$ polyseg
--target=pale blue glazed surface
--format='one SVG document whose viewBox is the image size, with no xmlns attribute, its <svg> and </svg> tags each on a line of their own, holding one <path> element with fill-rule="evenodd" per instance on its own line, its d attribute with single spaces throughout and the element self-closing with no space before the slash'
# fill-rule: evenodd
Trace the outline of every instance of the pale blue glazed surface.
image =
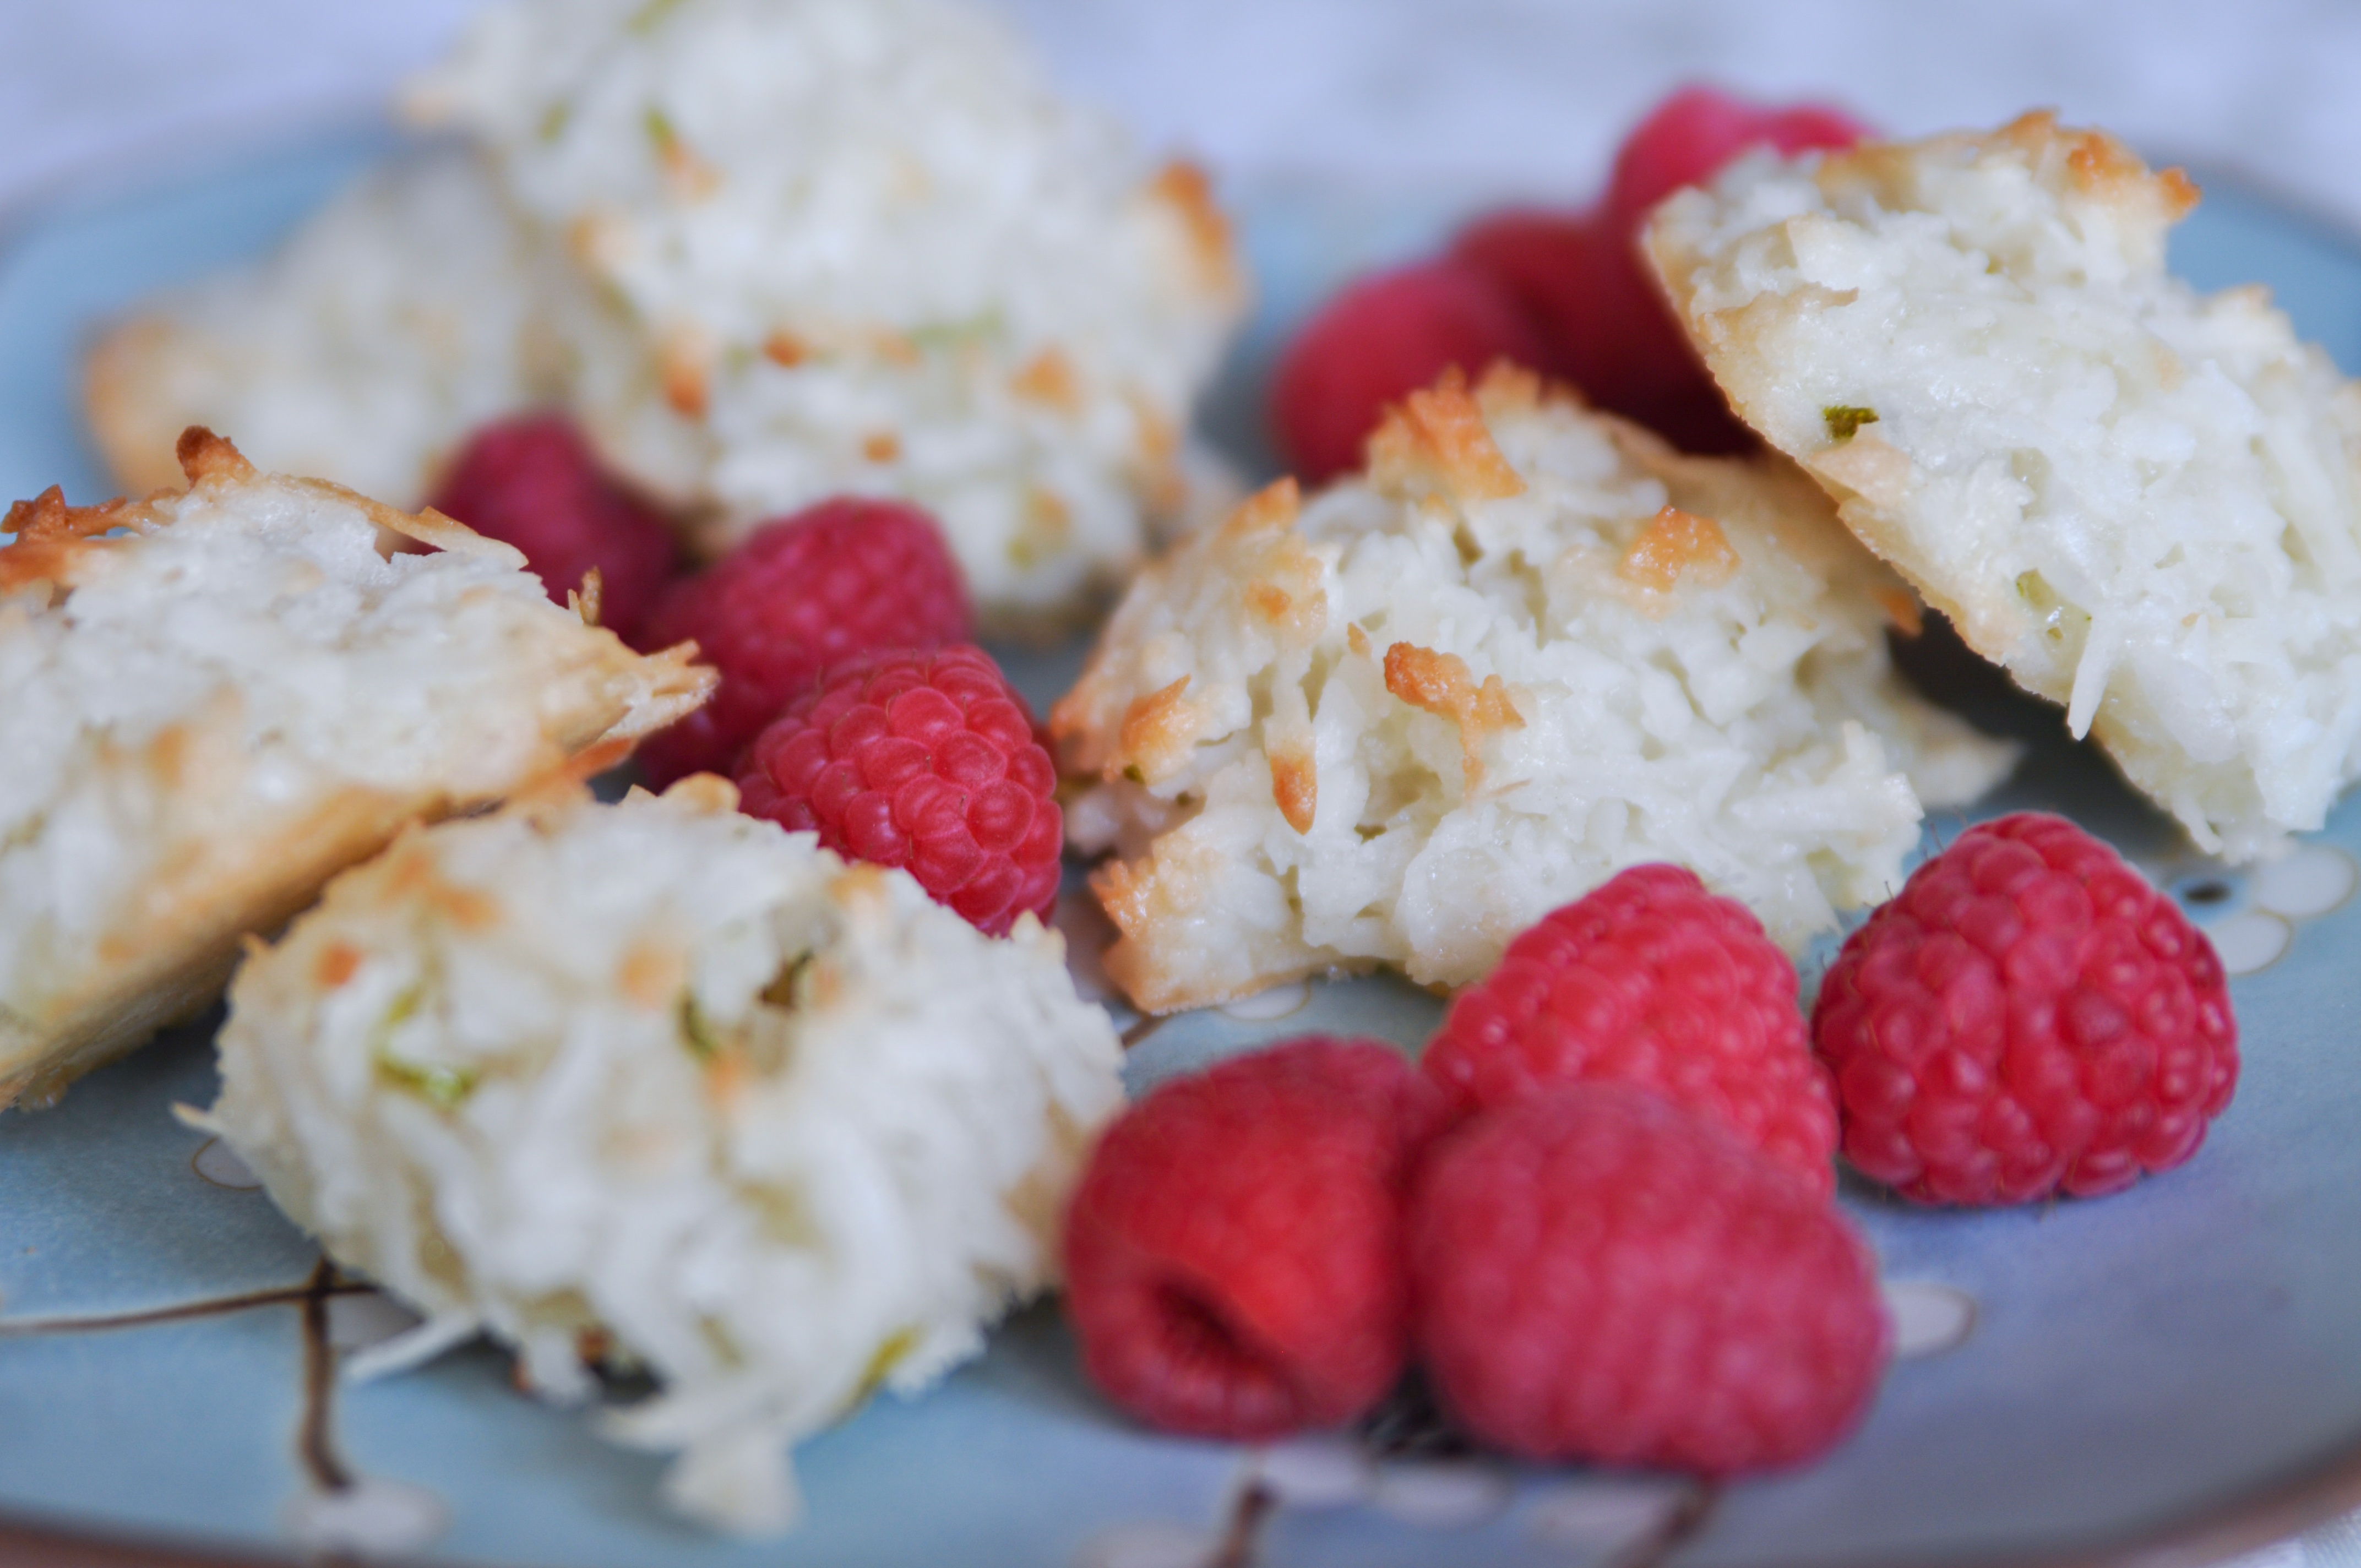
<svg viewBox="0 0 2361 1568">
<path fill-rule="evenodd" d="M 2247 1058 L 2239 1097 L 2193 1165 L 2107 1201 L 1986 1215 L 1920 1212 L 1853 1190 L 1846 1197 L 1895 1277 L 1942 1281 L 1974 1298 L 1980 1319 L 1960 1349 L 1896 1366 L 1867 1426 L 1836 1456 L 1803 1475 L 1737 1486 L 1681 1562 L 1864 1563 L 1896 1556 L 1972 1560 L 2103 1547 L 2231 1503 L 2345 1454 L 2361 1464 L 2361 1057 L 2354 1040 L 2361 905 L 2296 922 L 2286 956 L 2234 983 Z M 316 1255 L 258 1192 L 213 1186 L 190 1163 L 203 1140 L 168 1113 L 214 1092 L 203 1029 L 193 1029 L 83 1081 L 50 1113 L 0 1116 L 0 1510 L 103 1531 L 146 1530 L 274 1554 L 292 1552 L 280 1521 L 306 1484 L 294 1442 L 302 1410 L 300 1309 L 287 1303 L 107 1332 L 10 1332 L 27 1320 L 131 1312 L 302 1283 Z M 335 1444 L 353 1472 L 424 1487 L 450 1514 L 429 1557 L 479 1563 L 1069 1564 L 1144 1522 L 1213 1531 L 1251 1457 L 1238 1448 L 1159 1439 L 1111 1414 L 1081 1380 L 1055 1311 L 1037 1309 L 997 1336 L 990 1354 L 917 1404 L 884 1401 L 798 1451 L 810 1521 L 792 1539 L 749 1548 L 677 1526 L 654 1508 L 655 1460 L 603 1443 L 583 1420 L 515 1395 L 501 1356 L 472 1348 L 412 1375 L 335 1391 Z M 385 144 L 376 133 L 349 133 L 307 150 L 257 158 L 154 189 L 26 216 L 0 236 L 0 499 L 60 482 L 77 502 L 106 493 L 72 415 L 71 353 L 92 320 L 155 287 L 257 250 Z M 1268 191 L 1246 208 L 1264 310 L 1208 421 L 1251 462 L 1252 387 L 1276 333 L 1346 266 L 1405 252 L 1434 231 L 1446 202 Z M 2176 256 L 2202 285 L 2261 279 L 2347 367 L 2361 366 L 2361 254 L 2266 206 L 2216 192 L 2190 224 Z M 1538 1499 L 1568 1478 L 1526 1472 L 1508 1507 L 1472 1528 L 1419 1527 L 1379 1506 L 1280 1509 L 1261 1538 L 1266 1565 L 1570 1563 L 1585 1554 L 1535 1532 Z M 1133 1053 L 1134 1088 L 1246 1044 L 1316 1027 L 1419 1041 L 1438 1014 L 1434 1001 L 1398 983 L 1318 986 L 1302 1012 L 1258 1024 L 1205 1013 L 1170 1022 Z M 2034 805 L 2069 811 L 2181 890 L 2213 875 L 2090 754 L 2050 739 L 1987 812 Z M 1038 701 L 1053 695 L 1072 654 L 1017 663 Z M 2361 856 L 2361 805 L 2348 805 L 2316 842 Z M 2246 882 L 2225 877 L 2226 896 L 2191 910 L 2214 924 L 2246 914 Z M 2052 721 L 2015 707 L 2004 717 L 2052 735 Z"/>
</svg>

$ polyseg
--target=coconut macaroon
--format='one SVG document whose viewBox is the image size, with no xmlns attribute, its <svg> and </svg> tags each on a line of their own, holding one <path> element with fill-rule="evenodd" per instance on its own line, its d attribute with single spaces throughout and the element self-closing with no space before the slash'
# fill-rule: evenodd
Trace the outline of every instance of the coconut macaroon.
<svg viewBox="0 0 2361 1568">
<path fill-rule="evenodd" d="M 785 1528 L 798 1511 L 785 1448 L 885 1387 L 908 1395 L 980 1348 L 983 1328 L 1052 1277 L 1058 1220 L 1090 1135 L 1120 1105 L 1119 1044 L 1104 1011 L 1078 1000 L 1058 936 L 1027 915 L 1006 939 L 985 938 L 900 872 L 843 862 L 803 835 L 737 813 L 728 784 L 697 774 L 666 793 L 602 807 L 576 791 L 416 832 L 332 884 L 319 905 L 241 970 L 220 1041 L 224 1090 L 202 1121 L 252 1165 L 277 1202 L 345 1265 L 362 1270 L 424 1314 L 424 1323 L 357 1372 L 408 1365 L 482 1330 L 516 1348 L 522 1376 L 544 1396 L 575 1400 L 594 1391 L 586 1359 L 607 1355 L 653 1375 L 657 1395 L 602 1418 L 611 1437 L 680 1453 L 664 1483 L 669 1501 L 704 1522 L 751 1533 Z"/>
<path fill-rule="evenodd" d="M 2268 850 L 2290 831 L 2315 828 L 2361 763 L 2361 399 L 2318 348 L 2301 343 L 2258 286 L 2203 297 L 2165 270 L 2165 236 L 2198 197 L 2177 170 L 2153 174 L 2114 138 L 2032 114 L 1999 130 L 1784 161 L 1758 156 L 1659 208 L 1647 244 L 1680 315 L 1741 415 L 1828 487 L 1846 523 L 1956 622 L 1965 641 L 2031 690 L 2064 704 L 2073 733 L 2093 732 L 2130 779 L 2171 811 L 2201 848 L 2240 861 Z"/>
<path fill-rule="evenodd" d="M 1114 126 L 1056 100 L 1008 32 L 981 10 L 922 0 L 514 0 L 480 16 L 453 56 L 407 95 L 417 118 L 467 130 L 493 156 L 509 193 L 597 285 L 573 296 L 568 334 L 583 354 L 576 408 L 609 461 L 674 507 L 702 513 L 701 547 L 716 554 L 756 522 L 837 492 L 907 497 L 939 516 L 985 620 L 1007 626 L 1072 609 L 1136 562 L 1148 518 L 1186 505 L 1182 431 L 1244 301 L 1227 227 L 1193 169 L 1143 167 Z"/>
<path fill-rule="evenodd" d="M 1824 497 L 1782 462 L 1690 458 L 1517 372 L 1497 368 L 1471 397 L 1455 373 L 1391 413 L 1371 442 L 1367 477 L 1325 489 L 1302 509 L 1284 481 L 1141 575 L 1051 723 L 1065 767 L 1100 781 L 1068 813 L 1077 847 L 1118 850 L 1093 883 L 1121 935 L 1105 966 L 1138 1005 L 1154 1012 L 1220 1001 L 1308 973 L 1388 964 L 1424 984 L 1460 984 L 1484 973 L 1517 930 L 1631 863 L 1675 860 L 1753 908 L 1789 948 L 1897 884 L 1923 806 L 1970 800 L 2004 773 L 2014 752 L 1920 700 L 1889 670 L 1883 627 L 1916 613 L 1909 593 L 1835 523 Z"/>
<path fill-rule="evenodd" d="M 368 175 L 306 222 L 269 258 L 157 301 L 113 328 L 94 345 L 84 369 L 85 412 L 96 442 L 123 487 L 137 495 L 179 480 L 170 458 L 175 437 L 192 423 L 230 433 L 261 468 L 326 477 L 401 507 L 422 505 L 455 449 L 479 424 L 563 393 L 569 364 L 549 318 L 563 266 L 511 215 L 478 154 L 452 148 L 413 157 Z"/>
<path fill-rule="evenodd" d="M 259 475 L 227 443 L 193 430 L 181 443 L 190 488 L 132 504 L 68 509 L 54 490 L 9 512 L 0 558 L 0 1105 L 52 1101 L 67 1081 L 213 998 L 233 967 L 239 936 L 282 922 L 339 869 L 377 851 L 408 821 L 477 807 L 594 753 L 618 761 L 631 740 L 688 712 L 710 691 L 713 672 L 691 663 L 693 643 L 648 659 L 548 599 L 516 552 L 431 512 L 412 517 L 322 481 Z M 438 546 L 435 554 L 379 553 L 394 534 Z"/>
</svg>

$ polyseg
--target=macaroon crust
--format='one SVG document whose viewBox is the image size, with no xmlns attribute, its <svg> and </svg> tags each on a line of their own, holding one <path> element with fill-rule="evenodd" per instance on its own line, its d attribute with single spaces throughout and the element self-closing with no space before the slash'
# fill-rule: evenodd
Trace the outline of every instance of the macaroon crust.
<svg viewBox="0 0 2361 1568">
<path fill-rule="evenodd" d="M 1120 1045 L 1104 1011 L 1077 997 L 1059 935 L 1025 915 L 1006 938 L 985 938 L 900 872 L 841 860 L 802 835 L 739 813 L 725 780 L 697 775 L 605 806 L 562 784 L 489 815 L 408 831 L 386 854 L 335 879 L 318 905 L 240 970 L 221 1037 L 223 1094 L 201 1115 L 262 1178 L 270 1196 L 346 1266 L 365 1271 L 426 1320 L 354 1370 L 361 1376 L 413 1364 L 481 1332 L 512 1347 L 524 1385 L 560 1403 L 592 1398 L 599 1365 L 644 1369 L 658 1392 L 599 1415 L 606 1436 L 676 1455 L 663 1483 L 667 1501 L 704 1524 L 755 1535 L 787 1528 L 800 1511 L 785 1450 L 883 1388 L 912 1395 L 982 1347 L 983 1328 L 1053 1279 L 1064 1201 L 1094 1130 L 1121 1106 Z"/>
<path fill-rule="evenodd" d="M 49 1103 L 69 1081 L 211 1001 L 236 963 L 240 936 L 280 924 L 336 871 L 378 850 L 409 822 L 481 807 L 545 775 L 620 762 L 632 740 L 696 707 L 714 684 L 690 643 L 645 658 L 545 598 L 515 551 L 435 513 L 406 514 L 324 481 L 259 474 L 225 440 L 192 428 L 179 444 L 189 488 L 93 508 L 67 508 L 55 489 L 11 510 L 0 558 L 0 750 L 11 764 L 0 782 L 0 1105 Z M 393 550 L 401 540 L 434 546 L 433 554 Z"/>
<path fill-rule="evenodd" d="M 1916 615 L 1909 593 L 1836 525 L 1816 488 L 1781 462 L 1689 458 L 1525 373 L 1499 366 L 1472 393 L 1455 372 L 1393 411 L 1370 442 L 1368 472 L 1302 501 L 1290 480 L 1270 488 L 1142 573 L 1050 723 L 1063 770 L 1089 785 L 1069 807 L 1070 841 L 1085 854 L 1114 850 L 1092 883 L 1120 934 L 1106 968 L 1137 1004 L 1153 1013 L 1225 1001 L 1291 978 L 1390 965 L 1423 985 L 1458 985 L 1485 972 L 1517 930 L 1631 862 L 1673 859 L 1752 906 L 1789 949 L 1896 884 L 1923 806 L 1971 800 L 2007 771 L 2015 752 L 1919 699 L 1888 668 L 1885 624 Z"/>
<path fill-rule="evenodd" d="M 1023 635 L 1062 629 L 1129 576 L 1151 533 L 1191 512 L 1208 461 L 1184 440 L 1191 409 L 1246 302 L 1243 269 L 1205 175 L 1189 163 L 1146 164 L 1114 123 L 1059 100 L 1013 31 L 982 8 L 917 0 L 511 0 L 478 17 L 449 57 L 410 86 L 403 103 L 421 123 L 465 131 L 487 152 L 518 210 L 588 284 L 559 300 L 563 330 L 578 360 L 570 403 L 609 463 L 685 517 L 697 552 L 718 556 L 759 523 L 838 493 L 901 497 L 939 517 L 988 628 Z"/>
<path fill-rule="evenodd" d="M 1658 208 L 1645 243 L 1677 314 L 1741 416 L 1828 490 L 1845 524 L 1955 622 L 1966 642 L 2032 691 L 2064 705 L 2070 731 L 2094 734 L 2126 776 L 2180 820 L 2198 847 L 2238 861 L 2271 852 L 2289 833 L 2320 827 L 2329 804 L 2361 771 L 2361 395 L 2255 286 L 2203 297 L 2165 269 L 2166 236 L 2198 199 L 2179 170 L 2152 172 L 2114 137 L 2032 113 L 1999 129 L 1784 160 L 1758 154 Z"/>
<path fill-rule="evenodd" d="M 482 157 L 470 148 L 445 146 L 397 157 L 336 195 L 267 258 L 147 302 L 97 339 L 83 366 L 82 404 L 90 432 L 118 483 L 134 495 L 181 482 L 171 454 L 176 435 L 192 423 L 234 433 L 249 458 L 266 471 L 321 476 L 402 509 L 424 504 L 456 449 L 483 422 L 561 400 L 569 370 L 553 302 L 577 284 L 509 207 Z"/>
</svg>

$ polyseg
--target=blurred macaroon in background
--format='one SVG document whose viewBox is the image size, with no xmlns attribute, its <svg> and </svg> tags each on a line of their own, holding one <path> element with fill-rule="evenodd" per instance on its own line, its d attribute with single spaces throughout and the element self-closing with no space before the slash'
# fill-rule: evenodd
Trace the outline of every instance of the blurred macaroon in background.
<svg viewBox="0 0 2361 1568">
<path fill-rule="evenodd" d="M 1673 85 L 1702 79 L 1769 101 L 1824 96 L 1900 135 L 1997 123 L 2034 105 L 2117 131 L 2153 161 L 2187 161 L 2201 178 L 2232 176 L 2328 215 L 2361 226 L 2361 100 L 2349 87 L 2361 59 L 2361 8 L 2334 0 L 2256 0 L 2235 8 L 2192 0 L 2004 0 L 1902 6 L 1866 0 L 990 0 L 1033 38 L 1066 91 L 1126 119 L 1146 145 L 1191 153 L 1232 179 L 1296 178 L 1465 191 L 1472 203 L 1512 196 L 1582 201 L 1594 193 L 1619 136 Z M 82 0 L 72 5 L 0 5 L 0 92 L 16 130 L 0 143 L 0 214 L 56 187 L 222 147 L 279 141 L 307 125 L 368 119 L 400 77 L 439 55 L 478 0 L 322 5 L 310 0 Z"/>
</svg>

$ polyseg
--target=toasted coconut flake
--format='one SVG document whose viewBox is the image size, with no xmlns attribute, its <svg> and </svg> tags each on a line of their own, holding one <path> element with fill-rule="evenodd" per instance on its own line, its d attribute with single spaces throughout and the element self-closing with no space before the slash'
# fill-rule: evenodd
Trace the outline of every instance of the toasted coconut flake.
<svg viewBox="0 0 2361 1568">
<path fill-rule="evenodd" d="M 1454 365 L 1434 387 L 1413 392 L 1400 405 L 1390 408 L 1368 443 L 1368 469 L 1372 482 L 1384 488 L 1437 489 L 1464 503 L 1521 495 L 1524 483 L 1493 444 L 1482 408 L 1467 391 L 1462 372 Z"/>
<path fill-rule="evenodd" d="M 192 425 L 182 432 L 176 445 L 175 458 L 192 487 L 212 478 L 235 483 L 252 478 L 257 471 L 231 442 L 199 425 Z"/>
<path fill-rule="evenodd" d="M 1626 549 L 1618 568 L 1620 576 L 1635 586 L 1656 595 L 1671 592 L 1687 573 L 1700 587 L 1716 587 L 1728 581 L 1740 566 L 1738 557 L 1713 520 L 1668 505 L 1657 513 Z"/>
<path fill-rule="evenodd" d="M 16 535 L 19 542 L 58 543 L 85 539 L 123 524 L 130 504 L 121 496 L 96 506 L 72 507 L 64 503 L 61 487 L 53 484 L 32 499 L 14 501 L 0 522 L 0 532 Z"/>
<path fill-rule="evenodd" d="M 1525 727 L 1497 674 L 1486 676 L 1480 686 L 1471 680 L 1466 663 L 1456 654 L 1442 653 L 1406 641 L 1389 646 L 1383 661 L 1386 689 L 1409 705 L 1453 721 L 1458 729 L 1466 786 L 1472 793 L 1483 779 L 1482 748 L 1487 738 L 1497 731 Z"/>
<path fill-rule="evenodd" d="M 1083 403 L 1078 374 L 1071 359 L 1055 344 L 1041 351 L 1016 374 L 1010 385 L 1017 395 L 1070 414 L 1079 412 Z"/>
<path fill-rule="evenodd" d="M 1165 165 L 1147 187 L 1152 198 L 1165 203 L 1180 216 L 1192 245 L 1192 254 L 1202 285 L 1212 293 L 1235 295 L 1243 290 L 1243 280 L 1230 223 L 1213 198 L 1211 180 L 1202 167 L 1187 160 L 1175 160 Z"/>
<path fill-rule="evenodd" d="M 1191 678 L 1185 674 L 1165 687 L 1135 699 L 1126 710 L 1121 726 L 1119 746 L 1114 765 L 1120 771 L 1137 772 L 1145 782 L 1159 779 L 1180 764 L 1194 739 L 1200 715 L 1183 697 Z"/>
<path fill-rule="evenodd" d="M 1291 745 L 1274 745 L 1271 754 L 1273 795 L 1283 818 L 1298 834 L 1309 833 L 1316 817 L 1317 792 L 1316 759 L 1310 746 L 1301 740 Z"/>
</svg>

